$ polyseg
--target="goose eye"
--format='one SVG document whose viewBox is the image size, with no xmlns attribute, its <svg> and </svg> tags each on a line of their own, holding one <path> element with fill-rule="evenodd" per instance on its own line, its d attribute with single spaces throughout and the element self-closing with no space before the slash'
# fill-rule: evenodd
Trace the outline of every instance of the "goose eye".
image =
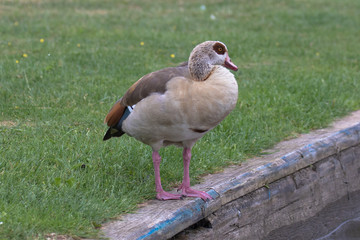
<svg viewBox="0 0 360 240">
<path fill-rule="evenodd" d="M 225 46 L 224 46 L 220 43 L 216 43 L 213 47 L 213 49 L 216 53 L 221 55 L 225 54 L 226 51 Z"/>
</svg>

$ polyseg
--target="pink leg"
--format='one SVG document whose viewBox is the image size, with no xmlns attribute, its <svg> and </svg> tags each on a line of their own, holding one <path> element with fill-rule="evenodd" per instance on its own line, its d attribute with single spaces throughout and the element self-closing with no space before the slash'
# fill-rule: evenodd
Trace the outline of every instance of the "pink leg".
<svg viewBox="0 0 360 240">
<path fill-rule="evenodd" d="M 178 190 L 182 189 L 182 195 L 190 197 L 199 197 L 203 199 L 205 201 L 208 199 L 212 199 L 212 198 L 208 193 L 201 191 L 195 190 L 190 188 L 190 182 L 189 171 L 191 156 L 191 149 L 187 148 L 184 148 L 183 153 L 184 173 L 183 181 Z"/>
<path fill-rule="evenodd" d="M 161 158 L 158 152 L 154 150 L 152 156 L 154 169 L 155 175 L 155 179 L 156 191 L 157 193 L 156 198 L 160 200 L 181 199 L 181 195 L 177 194 L 172 194 L 164 191 L 161 184 L 160 170 L 160 166 Z"/>
</svg>

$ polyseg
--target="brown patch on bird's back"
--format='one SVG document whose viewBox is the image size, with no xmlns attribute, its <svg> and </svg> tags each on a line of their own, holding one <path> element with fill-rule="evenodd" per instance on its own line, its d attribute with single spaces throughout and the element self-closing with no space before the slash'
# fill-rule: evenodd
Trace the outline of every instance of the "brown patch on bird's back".
<svg viewBox="0 0 360 240">
<path fill-rule="evenodd" d="M 107 115 L 104 121 L 108 126 L 115 126 L 118 122 L 122 116 L 125 110 L 126 106 L 124 106 L 121 102 L 122 99 L 121 99 L 116 102 Z"/>
<path fill-rule="evenodd" d="M 190 75 L 188 68 L 188 63 L 184 62 L 178 66 L 164 69 L 154 72 L 148 74 L 141 78 L 131 86 L 121 99 L 116 102 L 107 115 L 104 121 L 109 126 L 115 126 L 122 116 L 127 106 L 132 106 L 136 104 L 143 99 L 147 97 L 153 93 L 158 93 L 163 94 L 166 90 L 166 85 L 169 81 L 175 77 L 189 77 Z"/>
<path fill-rule="evenodd" d="M 158 93 L 163 94 L 166 90 L 166 84 L 172 79 L 176 77 L 187 77 L 190 75 L 187 67 L 187 63 L 184 63 L 177 67 L 167 68 L 154 72 L 148 74 L 143 77 L 131 86 L 129 90 L 124 94 L 123 101 L 124 105 L 131 106 L 136 104 L 143 99 L 147 97 L 153 93 Z"/>
</svg>

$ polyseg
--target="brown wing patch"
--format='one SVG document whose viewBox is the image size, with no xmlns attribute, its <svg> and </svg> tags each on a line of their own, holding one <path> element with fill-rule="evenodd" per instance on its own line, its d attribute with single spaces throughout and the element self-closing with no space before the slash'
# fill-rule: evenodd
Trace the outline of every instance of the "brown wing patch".
<svg viewBox="0 0 360 240">
<path fill-rule="evenodd" d="M 153 93 L 164 93 L 166 90 L 166 85 L 168 81 L 175 77 L 182 76 L 187 78 L 191 76 L 190 75 L 187 62 L 185 62 L 176 67 L 166 68 L 146 75 L 133 84 L 127 91 L 122 98 L 117 101 L 113 106 L 107 115 L 104 121 L 109 126 L 115 126 L 122 116 L 127 106 L 132 106 L 136 104 L 140 101 L 148 96 Z"/>
<path fill-rule="evenodd" d="M 183 63 L 177 67 L 166 68 L 155 72 L 150 73 L 146 75 L 139 80 L 127 91 L 123 97 L 123 104 L 127 106 L 131 106 L 136 104 L 140 101 L 148 96 L 153 93 L 159 93 L 163 94 L 166 90 L 166 85 L 168 81 L 175 77 L 181 76 L 186 77 L 190 77 L 189 71 L 187 65 L 187 63 Z"/>
<path fill-rule="evenodd" d="M 118 122 L 122 116 L 125 110 L 126 106 L 125 106 L 121 103 L 122 99 L 122 98 L 116 102 L 111 109 L 107 115 L 104 121 L 109 127 L 111 126 L 115 126 Z"/>
</svg>

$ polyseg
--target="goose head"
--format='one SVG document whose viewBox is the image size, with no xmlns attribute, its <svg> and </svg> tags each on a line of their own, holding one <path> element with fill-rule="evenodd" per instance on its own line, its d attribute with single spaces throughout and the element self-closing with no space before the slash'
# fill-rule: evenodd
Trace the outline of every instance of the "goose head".
<svg viewBox="0 0 360 240">
<path fill-rule="evenodd" d="M 207 79 L 210 75 L 213 69 L 216 65 L 220 65 L 229 69 L 236 71 L 239 70 L 237 66 L 231 62 L 226 45 L 224 43 L 217 41 L 206 41 L 196 46 L 192 51 L 190 55 L 188 65 L 190 74 L 194 80 L 199 81 L 203 81 Z"/>
</svg>

